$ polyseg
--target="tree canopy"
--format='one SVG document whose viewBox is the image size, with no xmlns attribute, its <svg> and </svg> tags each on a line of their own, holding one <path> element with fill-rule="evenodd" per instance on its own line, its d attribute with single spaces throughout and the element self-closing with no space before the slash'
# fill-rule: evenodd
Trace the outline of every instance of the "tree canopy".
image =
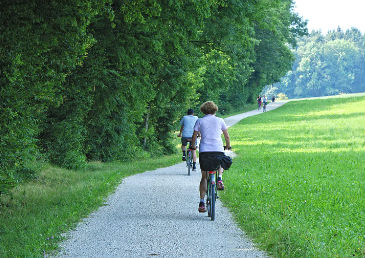
<svg viewBox="0 0 365 258">
<path fill-rule="evenodd" d="M 350 29 L 344 32 L 339 27 L 337 30 L 328 32 L 325 36 L 321 32 L 315 31 L 308 35 L 303 37 L 298 40 L 298 46 L 294 52 L 296 59 L 291 70 L 282 78 L 281 82 L 267 88 L 267 91 L 271 94 L 276 94 L 282 92 L 290 98 L 307 97 L 333 95 L 344 93 L 353 93 L 364 92 L 365 88 L 365 35 L 355 28 Z"/>
<path fill-rule="evenodd" d="M 39 159 L 47 160 L 57 165 L 69 168 L 81 168 L 90 160 L 108 161 L 128 159 L 173 152 L 174 148 L 171 141 L 179 119 L 188 107 L 198 107 L 203 101 L 212 100 L 219 105 L 221 112 L 228 112 L 239 108 L 252 101 L 265 85 L 277 82 L 289 69 L 294 58 L 289 47 L 295 45 L 295 38 L 306 33 L 305 24 L 293 10 L 293 2 L 289 0 L 216 0 L 132 1 L 110 0 L 43 1 L 35 0 L 1 0 L 0 32 L 0 178 L 1 192 L 14 182 L 32 174 Z"/>
</svg>

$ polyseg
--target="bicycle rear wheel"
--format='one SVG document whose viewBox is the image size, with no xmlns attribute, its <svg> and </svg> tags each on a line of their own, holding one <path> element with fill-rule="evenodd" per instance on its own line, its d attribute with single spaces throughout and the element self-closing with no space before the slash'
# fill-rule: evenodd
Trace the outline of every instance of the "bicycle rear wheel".
<svg viewBox="0 0 365 258">
<path fill-rule="evenodd" d="M 215 219 L 215 208 L 216 194 L 215 190 L 216 190 L 215 184 L 211 184 L 210 187 L 211 194 L 210 195 L 210 216 L 212 221 L 216 220 Z"/>
<path fill-rule="evenodd" d="M 188 171 L 188 175 L 189 177 L 191 172 L 192 166 L 192 152 L 190 151 L 188 151 L 188 157 L 187 161 Z"/>
<path fill-rule="evenodd" d="M 211 185 L 208 180 L 207 189 L 207 193 L 206 204 L 208 213 L 208 217 L 211 217 L 211 190 L 210 192 Z"/>
</svg>

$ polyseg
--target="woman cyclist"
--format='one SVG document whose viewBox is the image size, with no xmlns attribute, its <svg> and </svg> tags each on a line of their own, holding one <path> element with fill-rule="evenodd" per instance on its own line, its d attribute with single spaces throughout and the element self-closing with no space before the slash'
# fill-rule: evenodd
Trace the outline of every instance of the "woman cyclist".
<svg viewBox="0 0 365 258">
<path fill-rule="evenodd" d="M 197 136 L 200 132 L 201 139 L 199 149 L 199 161 L 201 170 L 200 195 L 199 212 L 206 212 L 204 197 L 206 192 L 207 182 L 207 171 L 211 170 L 217 163 L 216 157 L 224 154 L 223 142 L 221 138 L 222 131 L 223 132 L 226 144 L 226 148 L 231 149 L 230 140 L 226 125 L 223 119 L 215 116 L 218 109 L 217 105 L 213 101 L 209 101 L 202 104 L 200 108 L 201 111 L 205 116 L 197 120 L 194 127 L 194 131 L 192 141 L 192 148 L 195 148 Z M 222 178 L 223 168 L 219 167 L 217 186 L 219 190 L 224 190 L 224 186 Z"/>
</svg>

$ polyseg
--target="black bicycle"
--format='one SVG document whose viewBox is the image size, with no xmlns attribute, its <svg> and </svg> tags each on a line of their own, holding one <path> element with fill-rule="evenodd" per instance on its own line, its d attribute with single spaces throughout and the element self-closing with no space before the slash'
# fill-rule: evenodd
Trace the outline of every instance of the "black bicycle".
<svg viewBox="0 0 365 258">
<path fill-rule="evenodd" d="M 217 185 L 216 185 L 218 173 L 218 169 L 211 171 L 207 171 L 207 188 L 206 201 L 208 213 L 208 215 L 211 219 L 213 222 L 215 219 L 215 207 L 216 199 L 218 198 L 217 189 Z"/>
<path fill-rule="evenodd" d="M 207 184 L 206 201 L 208 213 L 208 215 L 211 219 L 213 222 L 215 219 L 215 208 L 216 200 L 219 198 L 217 189 L 218 175 L 219 168 L 218 166 L 215 170 L 207 171 Z M 232 150 L 232 148 L 228 148 L 224 145 L 224 150 Z"/>
<path fill-rule="evenodd" d="M 189 141 L 189 146 L 187 150 L 186 163 L 188 170 L 188 175 L 190 176 L 192 168 L 193 168 L 193 153 L 191 147 L 191 141 Z"/>
</svg>

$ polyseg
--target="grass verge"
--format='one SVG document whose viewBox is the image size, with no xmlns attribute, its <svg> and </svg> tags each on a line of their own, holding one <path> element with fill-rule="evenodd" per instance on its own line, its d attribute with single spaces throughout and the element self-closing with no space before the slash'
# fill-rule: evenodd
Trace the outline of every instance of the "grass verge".
<svg viewBox="0 0 365 258">
<path fill-rule="evenodd" d="M 365 172 L 365 97 L 349 97 L 291 102 L 276 110 L 245 119 L 230 129 L 232 144 L 237 155 L 231 169 L 225 175 L 226 191 L 221 195 L 225 205 L 229 207 L 240 225 L 248 235 L 252 237 L 259 246 L 275 257 L 364 257 L 365 253 Z"/>
<path fill-rule="evenodd" d="M 217 114 L 218 117 L 225 118 L 236 115 L 246 112 L 251 111 L 257 109 L 257 104 L 255 103 L 253 104 L 246 104 L 243 108 L 236 111 L 230 112 L 232 113 L 222 115 L 221 113 Z"/>
<path fill-rule="evenodd" d="M 104 203 L 105 198 L 111 193 L 124 177 L 146 171 L 175 164 L 180 161 L 180 155 L 172 155 L 159 158 L 154 158 L 130 162 L 100 163 L 92 162 L 83 170 L 68 170 L 50 166 L 42 171 L 36 179 L 16 187 L 7 195 L 0 196 L 0 257 L 39 257 L 57 248 L 59 243 L 62 239 L 61 233 L 69 230 L 78 222 Z"/>
</svg>

